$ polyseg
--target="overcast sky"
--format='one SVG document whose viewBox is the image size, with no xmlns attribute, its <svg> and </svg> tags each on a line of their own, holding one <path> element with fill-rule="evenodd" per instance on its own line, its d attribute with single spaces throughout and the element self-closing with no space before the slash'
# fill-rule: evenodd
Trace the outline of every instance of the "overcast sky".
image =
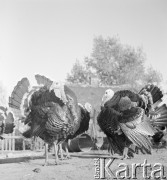
<svg viewBox="0 0 167 180">
<path fill-rule="evenodd" d="M 101 35 L 105 38 L 118 35 L 122 43 L 128 44 L 136 47 L 142 47 L 147 56 L 147 64 L 151 64 L 162 73 L 165 79 L 167 79 L 167 4 L 167 0 L 0 0 L 0 82 L 10 91 L 19 79 L 25 76 L 31 79 L 37 73 L 42 74 L 54 80 L 64 80 L 67 74 L 71 69 L 76 59 L 83 60 L 85 56 L 89 56 L 92 50 L 94 37 Z"/>
</svg>

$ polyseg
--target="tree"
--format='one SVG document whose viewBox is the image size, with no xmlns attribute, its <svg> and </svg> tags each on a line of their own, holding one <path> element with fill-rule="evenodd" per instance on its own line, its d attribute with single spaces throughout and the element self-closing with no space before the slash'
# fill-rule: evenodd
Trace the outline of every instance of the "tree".
<svg viewBox="0 0 167 180">
<path fill-rule="evenodd" d="M 91 55 L 91 58 L 87 58 L 85 61 L 88 67 L 92 67 L 96 72 L 97 75 L 103 84 L 110 84 L 115 80 L 115 76 L 117 76 L 116 71 L 117 67 L 118 69 L 118 64 L 115 60 L 116 57 L 118 57 L 120 49 L 120 44 L 119 44 L 117 39 L 116 38 L 108 39 L 106 40 L 102 38 L 102 36 L 99 37 L 94 39 L 93 51 Z"/>
<path fill-rule="evenodd" d="M 162 79 L 160 74 L 152 68 L 146 70 L 144 65 L 146 58 L 145 54 L 141 48 L 135 48 L 128 45 L 125 45 L 121 43 L 118 37 L 109 37 L 105 39 L 101 36 L 94 38 L 93 43 L 93 48 L 90 57 L 85 57 L 83 66 L 78 60 L 74 65 L 70 75 L 68 74 L 67 80 L 74 83 L 78 82 L 82 83 L 84 82 L 88 82 L 89 77 L 93 75 L 97 77 L 103 85 L 124 84 L 130 84 L 134 88 L 138 84 L 143 85 L 148 82 L 160 82 Z"/>
<path fill-rule="evenodd" d="M 151 66 L 149 67 L 148 68 L 145 74 L 144 78 L 144 82 L 147 83 L 155 83 L 159 84 L 162 80 L 162 74 L 156 70 L 152 68 L 154 67 Z"/>
<path fill-rule="evenodd" d="M 74 64 L 70 74 L 67 75 L 67 80 L 68 82 L 77 83 L 84 83 L 88 82 L 88 71 L 87 71 L 85 66 L 80 63 L 79 60 L 76 60 L 76 62 Z"/>
<path fill-rule="evenodd" d="M 137 81 L 141 79 L 142 79 L 143 75 L 145 74 L 145 70 L 144 66 L 145 56 L 141 48 L 135 49 L 130 46 L 126 45 L 125 47 L 124 45 L 121 52 L 122 54 L 118 61 L 119 67 L 118 65 L 117 76 L 117 81 L 119 84 L 123 84 L 128 83 L 132 85 L 133 86 L 135 86 L 136 82 Z"/>
<path fill-rule="evenodd" d="M 130 46 L 125 45 L 121 44 L 119 39 L 116 37 L 104 39 L 102 36 L 100 36 L 94 39 L 94 41 L 93 52 L 92 50 L 91 58 L 87 58 L 86 63 L 89 67 L 90 66 L 95 69 L 97 74 L 99 78 L 103 84 L 111 85 L 115 83 L 118 84 L 132 83 L 139 79 L 143 76 L 144 72 L 144 65 L 145 55 L 142 50 L 143 49 L 139 48 L 136 50 Z"/>
</svg>

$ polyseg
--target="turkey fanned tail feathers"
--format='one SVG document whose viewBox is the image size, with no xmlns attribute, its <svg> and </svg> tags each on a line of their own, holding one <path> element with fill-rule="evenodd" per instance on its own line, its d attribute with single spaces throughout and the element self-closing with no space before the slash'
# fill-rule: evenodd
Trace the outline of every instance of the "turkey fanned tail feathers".
<svg viewBox="0 0 167 180">
<path fill-rule="evenodd" d="M 140 90 L 139 94 L 143 94 L 143 90 L 147 90 L 145 91 L 150 92 L 153 100 L 153 104 L 154 104 L 159 101 L 161 101 L 161 100 L 163 96 L 163 94 L 159 87 L 153 84 L 149 84 L 147 85 Z"/>
<path fill-rule="evenodd" d="M 167 108 L 166 104 L 164 104 L 160 106 L 155 108 L 155 116 L 156 114 L 155 118 L 154 115 L 150 115 L 151 117 L 151 121 L 153 125 L 153 126 L 157 126 L 159 127 L 163 126 L 167 126 Z"/>
<path fill-rule="evenodd" d="M 26 78 L 22 78 L 22 80 L 18 82 L 16 86 L 15 85 L 14 89 L 12 93 L 10 98 L 9 96 L 9 107 L 16 109 L 19 109 L 20 110 L 22 102 L 24 99 L 24 95 L 29 92 L 29 88 L 30 84 L 28 79 Z"/>
<path fill-rule="evenodd" d="M 38 85 L 42 85 L 47 87 L 49 89 L 53 82 L 54 81 L 52 81 L 46 77 L 44 76 L 42 76 L 38 74 L 34 76 L 36 77 L 35 78 L 36 80 Z"/>
<path fill-rule="evenodd" d="M 27 130 L 22 134 L 26 137 L 39 136 L 44 139 L 50 140 L 44 136 L 48 134 L 51 140 L 52 136 L 54 140 L 61 138 L 62 139 L 66 139 L 67 135 L 73 133 L 75 127 L 79 122 L 79 118 L 80 114 L 77 109 L 78 108 L 77 104 L 77 99 L 74 93 L 66 86 L 62 85 L 58 85 L 49 79 L 44 76 L 36 75 L 35 77 L 39 86 L 35 87 L 32 89 L 28 88 L 31 87 L 27 78 L 23 78 L 22 80 L 18 82 L 14 89 L 10 98 L 9 99 L 9 106 L 13 108 L 21 110 L 26 103 L 26 108 L 24 108 L 24 112 L 25 122 L 31 128 Z M 65 100 L 60 98 L 65 96 L 67 100 L 66 104 L 64 101 Z"/>
<path fill-rule="evenodd" d="M 149 84 L 147 85 L 141 89 L 139 93 L 138 94 L 142 96 L 143 95 L 144 95 L 146 99 L 146 103 L 145 101 L 144 105 L 141 105 L 142 108 L 146 109 L 147 113 L 150 109 L 151 108 L 156 108 L 162 101 L 163 94 L 159 87 L 153 84 Z"/>
</svg>

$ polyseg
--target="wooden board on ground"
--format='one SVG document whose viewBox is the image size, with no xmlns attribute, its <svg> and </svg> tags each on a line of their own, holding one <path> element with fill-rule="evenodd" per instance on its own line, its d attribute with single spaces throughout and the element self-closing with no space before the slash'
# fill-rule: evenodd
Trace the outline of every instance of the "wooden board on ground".
<svg viewBox="0 0 167 180">
<path fill-rule="evenodd" d="M 111 156 L 107 153 L 101 153 L 95 152 L 97 153 L 93 152 L 80 152 L 76 153 L 71 153 L 70 156 L 72 157 L 87 158 L 108 158 L 117 159 L 121 159 L 121 157 L 117 156 Z"/>
</svg>

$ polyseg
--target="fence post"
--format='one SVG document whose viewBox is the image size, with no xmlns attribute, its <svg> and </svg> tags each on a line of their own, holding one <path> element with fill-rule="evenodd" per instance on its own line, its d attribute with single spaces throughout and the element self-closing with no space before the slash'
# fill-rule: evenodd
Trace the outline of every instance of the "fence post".
<svg viewBox="0 0 167 180">
<path fill-rule="evenodd" d="M 12 138 L 12 142 L 11 140 L 12 146 L 12 151 L 15 151 L 15 138 Z M 12 134 L 12 137 L 15 136 L 15 129 Z"/>
<path fill-rule="evenodd" d="M 8 139 L 3 140 L 5 141 L 5 151 L 7 151 L 8 147 Z"/>
<path fill-rule="evenodd" d="M 9 134 L 9 139 L 8 140 L 9 146 L 8 150 L 11 151 L 11 147 L 12 139 L 12 134 Z"/>
<path fill-rule="evenodd" d="M 12 138 L 12 151 L 15 151 L 15 138 Z"/>
<path fill-rule="evenodd" d="M 25 140 L 23 138 L 23 149 L 25 152 Z"/>
<path fill-rule="evenodd" d="M 4 139 L 2 139 L 1 142 L 1 151 L 3 154 L 4 150 Z"/>
</svg>

